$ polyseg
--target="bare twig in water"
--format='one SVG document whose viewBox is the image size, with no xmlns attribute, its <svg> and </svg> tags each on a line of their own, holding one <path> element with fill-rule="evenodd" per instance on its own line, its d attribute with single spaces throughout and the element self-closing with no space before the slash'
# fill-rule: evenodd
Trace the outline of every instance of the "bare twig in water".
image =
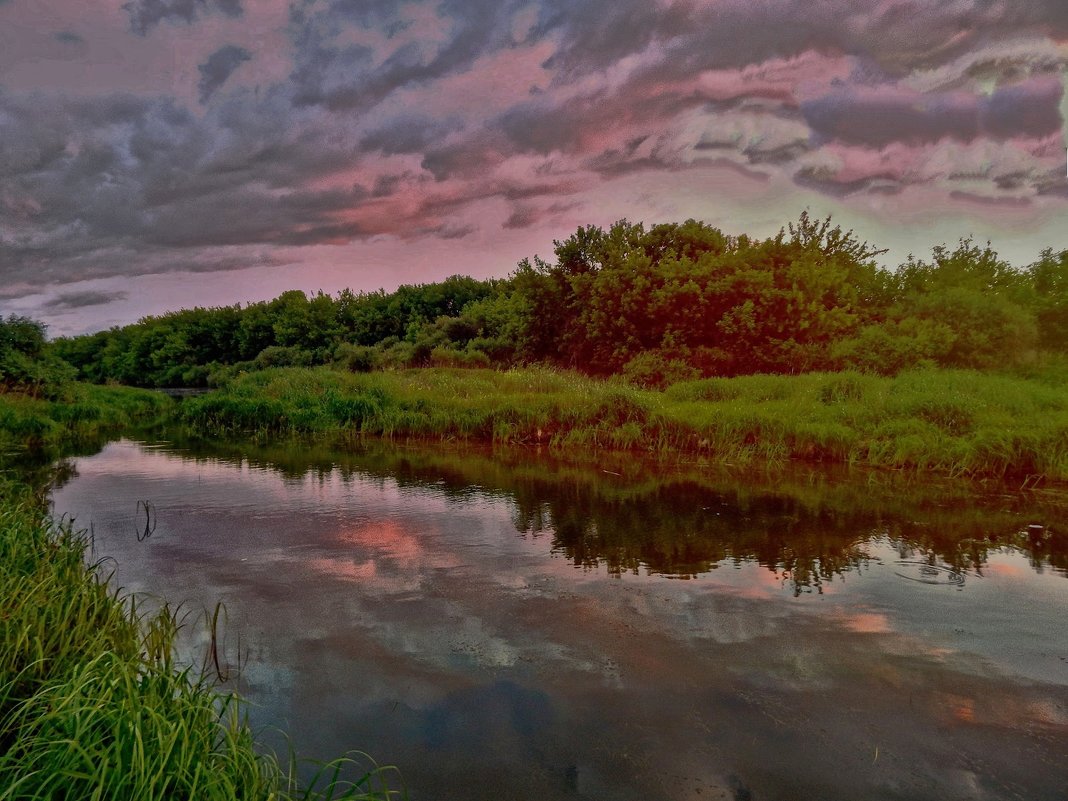
<svg viewBox="0 0 1068 801">
<path fill-rule="evenodd" d="M 143 510 L 145 517 L 144 528 L 137 531 L 137 538 L 138 542 L 142 542 L 149 538 L 154 532 L 156 527 L 156 519 L 154 506 L 148 501 L 141 501 L 139 500 L 137 504 L 137 512 L 139 513 Z"/>
</svg>

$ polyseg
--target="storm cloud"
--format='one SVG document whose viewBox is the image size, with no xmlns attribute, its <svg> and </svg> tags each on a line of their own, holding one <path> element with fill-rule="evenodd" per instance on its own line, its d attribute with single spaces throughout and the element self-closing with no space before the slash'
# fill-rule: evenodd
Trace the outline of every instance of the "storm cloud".
<svg viewBox="0 0 1068 801">
<path fill-rule="evenodd" d="M 54 288 L 75 281 L 296 262 L 302 249 L 397 239 L 432 253 L 436 242 L 477 241 L 490 248 L 494 236 L 530 231 L 551 240 L 602 207 L 639 219 L 648 214 L 703 215 L 702 198 L 722 192 L 775 192 L 799 208 L 825 197 L 850 209 L 887 211 L 881 200 L 919 190 L 996 225 L 998 208 L 1063 213 L 1068 191 L 1063 171 L 1068 45 L 1068 6 L 1060 0 L 820 0 L 682 0 L 652 3 L 635 0 L 437 0 L 426 2 L 331 0 L 130 0 L 109 20 L 90 19 L 70 0 L 32 47 L 89 64 L 124 53 L 123 72 L 152 64 L 159 77 L 136 91 L 51 83 L 0 88 L 0 293 L 27 294 L 51 286 L 53 310 L 86 306 L 93 293 L 68 296 Z M 30 5 L 1 0 L 0 51 L 35 25 Z M 734 205 L 757 217 L 768 200 L 755 195 Z M 707 177 L 727 188 L 699 191 Z"/>
<path fill-rule="evenodd" d="M 804 117 L 817 137 L 880 147 L 896 141 L 915 143 L 938 141 L 946 136 L 969 142 L 982 135 L 997 139 L 1020 137 L 1042 138 L 1059 132 L 1063 124 L 1059 109 L 1064 89 L 1059 81 L 1046 78 L 1000 88 L 987 97 L 963 92 L 926 94 L 891 89 L 886 91 L 863 88 L 837 91 L 801 104 Z"/>
<path fill-rule="evenodd" d="M 200 79 L 198 86 L 200 102 L 205 104 L 211 97 L 243 63 L 252 59 L 252 54 L 246 49 L 233 45 L 226 45 L 212 53 L 204 64 L 199 65 Z"/>
<path fill-rule="evenodd" d="M 124 300 L 128 297 L 128 293 L 124 291 L 89 291 L 63 293 L 45 302 L 42 307 L 49 310 L 68 310 L 108 304 L 120 300 Z"/>
<path fill-rule="evenodd" d="M 218 12 L 228 17 L 241 17 L 243 10 L 240 0 L 133 0 L 121 6 L 128 15 L 131 30 L 140 35 L 144 36 L 163 21 L 175 21 L 191 24 L 207 14 Z"/>
</svg>

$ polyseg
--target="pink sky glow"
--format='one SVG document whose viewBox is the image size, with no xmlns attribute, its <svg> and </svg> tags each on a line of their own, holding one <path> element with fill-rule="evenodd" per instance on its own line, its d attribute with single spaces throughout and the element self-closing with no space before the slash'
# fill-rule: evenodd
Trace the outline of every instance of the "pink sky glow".
<svg viewBox="0 0 1068 801">
<path fill-rule="evenodd" d="M 1024 266 L 1044 248 L 1068 249 L 1066 154 L 1068 8 L 1062 0 L 992 3 L 975 0 L 703 0 L 587 0 L 441 0 L 437 2 L 361 0 L 0 0 L 0 310 L 44 319 L 54 334 L 79 333 L 186 306 L 231 304 L 270 298 L 288 289 L 371 290 L 465 274 L 503 277 L 525 256 L 551 254 L 552 243 L 588 223 L 703 219 L 730 233 L 772 234 L 803 211 L 825 215 L 885 249 L 887 267 L 964 236 L 988 240 L 1011 262 Z"/>
</svg>

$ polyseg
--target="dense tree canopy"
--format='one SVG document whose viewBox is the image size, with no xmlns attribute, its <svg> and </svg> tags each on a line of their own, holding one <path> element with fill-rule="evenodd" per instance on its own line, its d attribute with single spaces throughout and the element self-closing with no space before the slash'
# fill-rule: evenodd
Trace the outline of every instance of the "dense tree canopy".
<svg viewBox="0 0 1068 801">
<path fill-rule="evenodd" d="M 15 390 L 33 395 L 53 395 L 61 385 L 73 375 L 71 367 L 46 350 L 45 327 L 40 323 L 25 317 L 11 315 L 6 318 L 0 317 L 0 391 Z"/>
<path fill-rule="evenodd" d="M 657 385 L 684 377 L 765 372 L 792 373 L 848 367 L 889 374 L 923 364 L 983 368 L 1016 364 L 1068 348 L 1068 253 L 1045 252 L 1036 264 L 1018 271 L 987 247 L 962 239 L 957 248 L 935 247 L 930 260 L 910 259 L 893 272 L 877 265 L 881 252 L 830 222 L 804 215 L 768 240 L 730 235 L 699 221 L 646 226 L 623 220 L 606 229 L 587 225 L 554 246 L 555 260 L 524 259 L 508 279 L 483 281 L 457 275 L 437 283 L 359 294 L 346 290 L 335 296 L 290 291 L 269 302 L 174 312 L 96 334 L 55 341 L 53 349 L 86 379 L 153 386 L 202 385 L 240 371 L 270 366 L 340 363 L 354 370 L 406 365 L 499 365 L 540 362 L 562 365 L 594 374 L 623 374 L 636 382 Z"/>
</svg>

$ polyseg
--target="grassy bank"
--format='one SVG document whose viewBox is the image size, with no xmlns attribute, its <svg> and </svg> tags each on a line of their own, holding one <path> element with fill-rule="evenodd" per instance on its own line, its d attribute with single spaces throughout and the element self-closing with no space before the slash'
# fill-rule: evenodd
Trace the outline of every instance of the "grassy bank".
<svg viewBox="0 0 1068 801">
<path fill-rule="evenodd" d="M 274 757 L 262 754 L 241 717 L 235 697 L 220 694 L 200 672 L 175 664 L 174 643 L 179 621 L 167 607 L 152 617 L 141 616 L 131 599 L 118 596 L 96 565 L 86 565 L 86 537 L 49 519 L 40 501 L 24 488 L 9 484 L 0 487 L 0 700 L 0 799 L 19 799 L 252 799 L 385 798 L 387 792 L 367 792 L 367 787 L 302 789 Z"/>
<path fill-rule="evenodd" d="M 0 476 L 0 799 L 162 799 L 248 799 L 387 798 L 384 782 L 373 794 L 365 783 L 350 789 L 336 784 L 321 791 L 298 786 L 293 765 L 285 766 L 259 748 L 240 714 L 237 698 L 218 692 L 206 673 L 175 662 L 175 639 L 181 621 L 169 608 L 148 617 L 110 585 L 100 566 L 88 563 L 86 535 L 49 518 L 43 493 L 57 469 L 47 466 L 60 455 L 94 448 L 131 426 L 162 419 L 175 408 L 172 400 L 158 393 L 126 388 L 63 384 L 49 400 L 13 392 L 0 393 L 0 470 L 12 480 Z"/>
<path fill-rule="evenodd" d="M 257 433 L 261 434 L 318 433 L 545 444 L 552 447 L 643 451 L 743 464 L 795 459 L 934 471 L 951 475 L 1043 477 L 1057 481 L 1068 480 L 1068 375 L 1056 370 L 1025 377 L 957 370 L 922 370 L 886 377 L 850 372 L 778 376 L 761 375 L 682 382 L 660 393 L 549 369 L 486 370 L 430 369 L 354 374 L 326 369 L 272 369 L 242 376 L 220 391 L 184 402 L 178 414 L 197 431 L 209 434 Z"/>
<path fill-rule="evenodd" d="M 54 401 L 15 392 L 0 393 L 0 453 L 23 451 L 52 451 L 94 441 L 119 431 L 135 422 L 150 420 L 168 412 L 173 405 L 172 399 L 160 393 L 126 387 L 99 386 L 77 383 L 65 384 Z"/>
</svg>

